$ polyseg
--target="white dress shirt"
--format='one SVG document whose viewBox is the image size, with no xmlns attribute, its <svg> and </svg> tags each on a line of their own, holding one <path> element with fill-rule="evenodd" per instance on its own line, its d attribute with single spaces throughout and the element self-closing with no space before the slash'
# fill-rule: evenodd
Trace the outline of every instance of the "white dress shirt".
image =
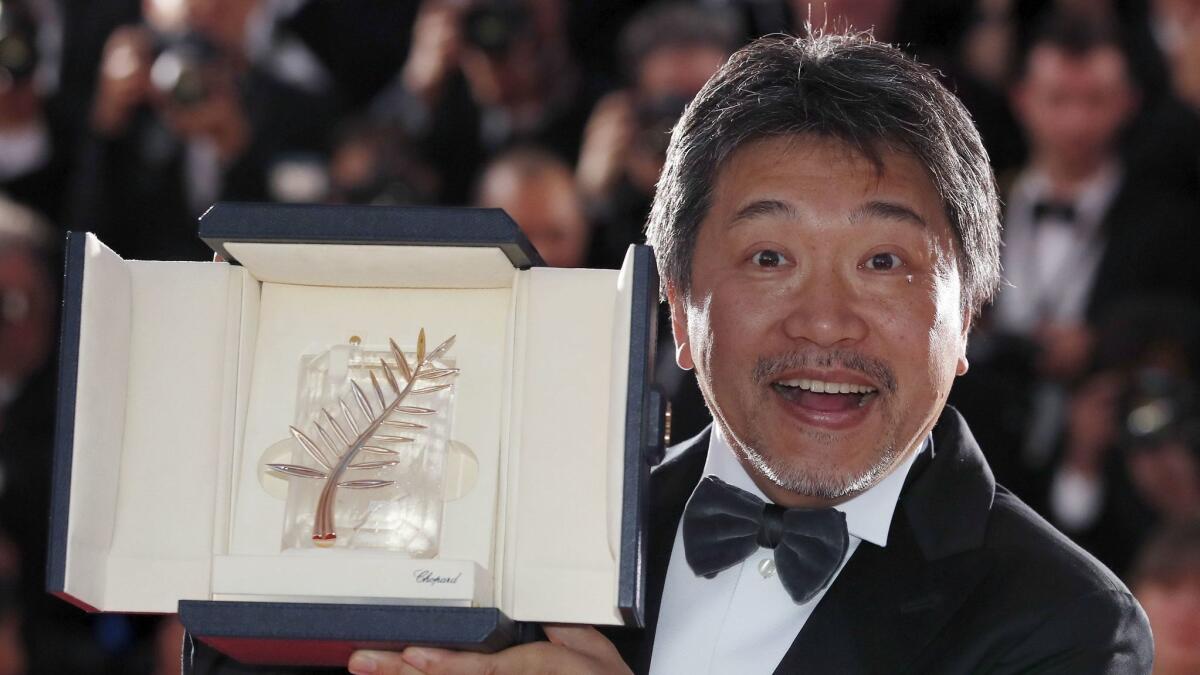
<svg viewBox="0 0 1200 675">
<path fill-rule="evenodd" d="M 1075 200 L 1066 202 L 1076 210 L 1075 223 L 1051 216 L 1035 223 L 1034 212 L 1035 204 L 1051 197 L 1050 180 L 1035 168 L 1024 171 L 1015 182 L 1009 196 L 1005 227 L 1005 244 L 1002 261 L 1006 279 L 1011 285 L 1001 288 L 996 300 L 995 322 L 1006 332 L 1029 335 L 1043 322 L 1081 323 L 1095 276 L 1105 248 L 1102 221 L 1120 187 L 1122 176 L 1121 168 L 1114 163 L 1106 166 L 1085 182 Z"/>
<path fill-rule="evenodd" d="M 795 604 L 774 572 L 772 550 L 761 548 L 741 563 L 709 579 L 695 575 L 685 560 L 681 523 L 676 533 L 664 587 L 650 671 L 651 675 L 714 673 L 772 673 L 824 595 L 828 586 L 807 603 Z M 864 492 L 834 508 L 845 513 L 850 545 L 837 573 L 864 540 L 881 547 L 886 546 L 891 521 L 903 484 L 917 454 L 913 453 L 881 481 Z M 711 475 L 768 501 L 746 472 L 717 426 L 713 426 L 703 475 Z"/>
</svg>

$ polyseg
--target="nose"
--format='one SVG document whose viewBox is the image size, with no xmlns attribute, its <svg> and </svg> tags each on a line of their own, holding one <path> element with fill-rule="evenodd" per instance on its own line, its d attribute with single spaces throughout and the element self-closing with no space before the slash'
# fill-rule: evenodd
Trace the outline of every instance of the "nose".
<svg viewBox="0 0 1200 675">
<path fill-rule="evenodd" d="M 807 342 L 817 346 L 827 348 L 850 345 L 861 341 L 867 337 L 869 326 L 859 309 L 857 294 L 851 283 L 833 271 L 817 273 L 813 272 L 780 300 L 788 304 L 782 323 L 782 331 L 792 341 Z"/>
</svg>

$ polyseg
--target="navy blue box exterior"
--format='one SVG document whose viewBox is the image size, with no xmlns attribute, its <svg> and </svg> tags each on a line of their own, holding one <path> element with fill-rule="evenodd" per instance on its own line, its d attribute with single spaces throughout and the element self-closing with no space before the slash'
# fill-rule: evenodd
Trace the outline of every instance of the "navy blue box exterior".
<svg viewBox="0 0 1200 675">
<path fill-rule="evenodd" d="M 359 648 L 399 650 L 407 646 L 433 646 L 466 651 L 493 652 L 520 641 L 522 628 L 496 608 L 476 608 L 235 601 L 185 601 L 179 603 L 179 616 L 190 635 L 229 657 L 246 664 L 325 666 L 344 666 L 353 650 Z"/>
<path fill-rule="evenodd" d="M 652 381 L 655 370 L 654 353 L 657 342 L 657 303 L 659 291 L 659 278 L 651 247 L 635 246 L 632 280 L 631 322 L 626 417 L 621 540 L 618 586 L 618 607 L 626 624 L 631 627 L 644 627 L 644 571 L 641 564 L 646 554 L 645 527 L 648 517 L 650 467 L 661 457 L 663 446 L 662 420 L 665 413 L 663 399 L 653 387 Z"/>
<path fill-rule="evenodd" d="M 364 244 L 424 246 L 497 247 L 508 257 L 514 268 L 521 269 L 544 265 L 542 258 L 517 225 L 503 210 L 460 207 L 414 207 L 219 203 L 210 208 L 199 220 L 199 236 L 211 248 L 232 263 L 237 261 L 225 248 L 226 242 Z"/>
<path fill-rule="evenodd" d="M 50 507 L 46 578 L 47 591 L 60 596 L 65 588 L 68 524 L 75 424 L 75 408 L 80 339 L 83 283 L 86 245 L 85 234 L 69 232 L 65 246 L 65 260 L 59 353 L 59 365 Z"/>
</svg>

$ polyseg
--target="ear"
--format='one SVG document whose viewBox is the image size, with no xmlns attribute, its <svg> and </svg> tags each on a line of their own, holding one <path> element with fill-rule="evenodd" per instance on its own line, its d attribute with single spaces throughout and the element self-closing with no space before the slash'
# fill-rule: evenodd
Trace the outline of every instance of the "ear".
<svg viewBox="0 0 1200 675">
<path fill-rule="evenodd" d="M 964 307 L 962 315 L 961 351 L 958 357 L 956 368 L 956 376 L 962 376 L 969 370 L 969 365 L 966 354 L 970 330 L 972 326 L 972 314 L 969 308 Z"/>
<path fill-rule="evenodd" d="M 668 284 L 667 289 L 667 297 L 670 309 L 672 331 L 676 347 L 676 361 L 681 369 L 690 370 L 694 369 L 694 362 L 690 350 L 685 294 L 680 293 L 674 285 Z"/>
</svg>

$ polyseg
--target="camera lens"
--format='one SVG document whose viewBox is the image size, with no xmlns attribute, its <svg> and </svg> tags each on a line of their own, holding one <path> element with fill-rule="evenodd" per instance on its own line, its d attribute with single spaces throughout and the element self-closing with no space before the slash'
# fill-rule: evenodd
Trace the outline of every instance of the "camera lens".
<svg viewBox="0 0 1200 675">
<path fill-rule="evenodd" d="M 528 25 L 528 17 L 526 12 L 521 6 L 496 4 L 480 6 L 468 12 L 464 19 L 464 33 L 467 42 L 492 56 L 502 56 L 508 53 L 514 43 Z"/>
<path fill-rule="evenodd" d="M 168 40 L 151 66 L 150 79 L 153 87 L 179 105 L 188 106 L 200 103 L 208 97 L 209 91 L 205 75 L 207 68 L 215 59 L 215 49 L 198 35 L 188 35 Z"/>
<path fill-rule="evenodd" d="M 1188 381 L 1157 370 L 1148 369 L 1136 373 L 1122 398 L 1120 421 L 1121 425 L 1122 446 L 1128 451 L 1137 452 L 1156 447 L 1170 440 L 1183 440 L 1195 428 L 1197 419 L 1196 398 L 1193 388 Z"/>
<path fill-rule="evenodd" d="M 36 29 L 30 18 L 17 10 L 17 6 L 12 3 L 0 2 L 0 72 L 4 73 L 10 81 L 21 81 L 31 77 L 37 67 Z"/>
</svg>

